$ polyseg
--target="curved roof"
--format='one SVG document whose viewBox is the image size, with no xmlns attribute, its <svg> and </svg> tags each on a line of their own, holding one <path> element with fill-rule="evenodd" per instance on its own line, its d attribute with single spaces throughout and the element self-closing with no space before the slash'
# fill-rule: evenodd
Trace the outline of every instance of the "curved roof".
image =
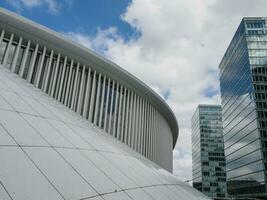
<svg viewBox="0 0 267 200">
<path fill-rule="evenodd" d="M 139 95 L 144 98 L 156 108 L 161 113 L 168 123 L 171 129 L 173 136 L 173 149 L 175 145 L 178 137 L 179 132 L 178 123 L 175 116 L 173 112 L 164 100 L 149 87 L 139 79 L 132 75 L 122 68 L 109 60 L 99 55 L 87 48 L 77 43 L 66 38 L 62 35 L 54 31 L 25 18 L 17 15 L 2 8 L 0 8 L 0 22 L 2 27 L 6 30 L 11 32 L 20 34 L 24 38 L 40 44 L 60 52 L 65 55 L 74 59 L 97 70 L 102 73 L 116 80 L 138 94 Z"/>
<path fill-rule="evenodd" d="M 45 199 L 56 200 L 61 199 L 102 200 L 153 200 L 158 199 L 189 200 L 208 200 L 206 196 L 187 184 L 179 180 L 170 173 L 139 154 L 126 145 L 120 142 L 64 106 L 8 70 L 0 66 L 0 158 L 1 162 L 0 169 L 1 178 L 0 183 L 0 200 L 26 200 L 33 199 L 38 200 Z"/>
</svg>

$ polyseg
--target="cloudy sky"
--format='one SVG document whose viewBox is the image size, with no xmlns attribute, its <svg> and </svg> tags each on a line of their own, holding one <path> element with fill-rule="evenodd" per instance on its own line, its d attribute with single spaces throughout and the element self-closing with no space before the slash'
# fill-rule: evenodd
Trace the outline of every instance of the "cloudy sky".
<svg viewBox="0 0 267 200">
<path fill-rule="evenodd" d="M 145 82 L 166 100 L 175 113 L 179 123 L 180 133 L 174 153 L 174 175 L 183 180 L 191 179 L 191 144 L 190 121 L 197 104 L 220 104 L 220 92 L 218 78 L 218 65 L 239 23 L 244 16 L 267 16 L 267 0 L 134 0 L 92 0 L 88 1 L 74 0 L 0 0 L 0 6 L 16 12 L 63 34 L 98 52 L 121 66 Z"/>
</svg>

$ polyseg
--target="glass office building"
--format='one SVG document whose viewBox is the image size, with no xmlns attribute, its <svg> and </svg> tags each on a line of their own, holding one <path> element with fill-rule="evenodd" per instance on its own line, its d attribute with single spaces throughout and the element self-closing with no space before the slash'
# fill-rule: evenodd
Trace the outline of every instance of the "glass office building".
<svg viewBox="0 0 267 200">
<path fill-rule="evenodd" d="M 192 157 L 193 183 L 193 187 L 194 187 L 208 196 L 214 199 L 226 197 L 226 184 L 225 161 L 224 149 L 223 136 L 222 121 L 221 110 L 221 106 L 217 105 L 199 105 L 194 114 L 192 118 L 192 125 L 191 129 L 192 133 Z"/>
<path fill-rule="evenodd" d="M 228 193 L 235 197 L 244 197 L 267 198 L 266 187 L 266 171 L 267 167 L 266 163 L 267 153 L 267 33 L 266 18 L 244 18 L 241 22 L 219 66 L 220 72 L 220 82 L 222 102 L 222 116 L 223 120 L 226 161 L 227 178 L 228 186 Z"/>
</svg>

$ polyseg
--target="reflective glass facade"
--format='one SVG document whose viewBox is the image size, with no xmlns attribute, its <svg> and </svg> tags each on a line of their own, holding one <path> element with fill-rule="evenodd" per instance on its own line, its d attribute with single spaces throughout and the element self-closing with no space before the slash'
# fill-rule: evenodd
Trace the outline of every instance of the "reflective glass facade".
<svg viewBox="0 0 267 200">
<path fill-rule="evenodd" d="M 266 189 L 266 169 L 265 164 L 267 156 L 265 149 L 267 146 L 266 138 L 267 134 L 266 130 L 267 124 L 266 122 L 267 118 L 267 72 L 267 39 L 266 18 L 244 18 L 240 24 L 220 64 L 220 81 L 222 100 L 222 116 L 223 120 L 225 149 L 228 190 L 229 195 L 243 197 L 250 197 L 267 198 Z"/>
<path fill-rule="evenodd" d="M 199 105 L 192 118 L 192 140 L 193 180 L 193 186 L 200 191 L 212 198 L 222 198 L 226 197 L 226 184 L 225 161 L 224 149 L 223 136 L 222 121 L 221 110 L 221 106 L 213 105 Z"/>
</svg>

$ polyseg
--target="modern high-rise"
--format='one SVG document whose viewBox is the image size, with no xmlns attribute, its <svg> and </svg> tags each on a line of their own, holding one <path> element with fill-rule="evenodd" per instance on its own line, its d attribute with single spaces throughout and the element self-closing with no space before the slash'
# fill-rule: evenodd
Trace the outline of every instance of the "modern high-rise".
<svg viewBox="0 0 267 200">
<path fill-rule="evenodd" d="M 191 133 L 192 131 L 192 155 L 193 187 L 194 187 L 208 196 L 214 199 L 218 199 L 226 197 L 227 190 L 226 185 L 225 160 L 224 150 L 222 122 L 221 110 L 221 106 L 217 105 L 199 105 L 196 110 L 192 118 Z"/>
<path fill-rule="evenodd" d="M 197 200 L 207 198 L 187 184 L 179 180 L 172 175 L 172 152 L 178 137 L 178 125 L 175 116 L 167 104 L 151 89 L 135 77 L 113 63 L 82 46 L 49 29 L 4 9 L 0 9 L 0 200 L 7 200 L 118 200 L 167 200 L 171 199 L 184 200 L 190 199 Z"/>
<path fill-rule="evenodd" d="M 220 72 L 220 81 L 222 104 L 222 115 L 224 131 L 224 136 L 226 160 L 226 165 L 228 189 L 228 193 L 235 197 L 250 197 L 267 199 L 266 185 L 267 167 L 267 73 L 267 18 L 255 17 L 250 18 L 243 18 L 234 36 L 225 53 L 219 66 Z"/>
</svg>

